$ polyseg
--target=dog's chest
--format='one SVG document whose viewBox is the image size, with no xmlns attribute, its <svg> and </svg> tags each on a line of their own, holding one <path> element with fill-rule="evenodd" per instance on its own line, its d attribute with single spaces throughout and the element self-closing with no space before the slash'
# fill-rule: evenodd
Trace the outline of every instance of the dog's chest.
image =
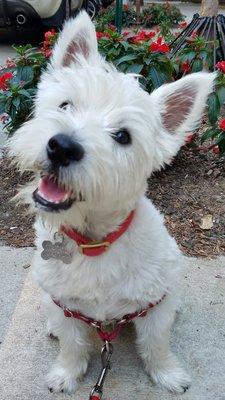
<svg viewBox="0 0 225 400">
<path fill-rule="evenodd" d="M 110 263 L 110 258 L 107 263 L 99 265 L 99 261 L 88 258 L 86 262 L 81 260 L 79 256 L 74 258 L 73 263 L 67 265 L 62 262 L 52 259 L 47 261 L 42 259 L 39 251 L 35 257 L 33 270 L 35 279 L 43 289 L 53 297 L 62 301 L 64 305 L 71 309 L 76 309 L 84 314 L 101 320 L 118 318 L 128 313 L 136 311 L 143 303 L 132 298 L 134 293 L 135 285 L 135 279 L 133 290 L 127 288 L 127 284 L 131 285 L 130 279 L 128 278 L 125 265 L 119 267 L 114 263 Z"/>
</svg>

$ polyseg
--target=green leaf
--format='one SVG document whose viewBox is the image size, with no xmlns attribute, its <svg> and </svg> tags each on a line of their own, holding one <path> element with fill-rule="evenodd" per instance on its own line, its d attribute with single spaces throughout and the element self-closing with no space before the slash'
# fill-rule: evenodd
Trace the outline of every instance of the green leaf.
<svg viewBox="0 0 225 400">
<path fill-rule="evenodd" d="M 12 103 L 15 107 L 17 109 L 19 107 L 21 99 L 19 98 L 21 97 L 14 97 L 12 101 Z"/>
<path fill-rule="evenodd" d="M 209 120 L 212 125 L 216 124 L 220 110 L 220 104 L 219 99 L 216 93 L 214 92 L 215 93 L 211 93 L 208 99 L 208 116 Z"/>
<path fill-rule="evenodd" d="M 5 111 L 5 104 L 2 102 L 0 102 L 0 115 L 4 113 Z"/>
<path fill-rule="evenodd" d="M 201 138 L 201 144 L 207 140 L 215 138 L 220 132 L 220 130 L 216 128 L 211 128 L 204 132 L 204 133 Z"/>
<path fill-rule="evenodd" d="M 225 105 L 225 87 L 223 86 L 219 88 L 216 93 L 217 93 L 217 94 L 221 107 L 224 103 Z"/>
<path fill-rule="evenodd" d="M 207 51 L 204 50 L 200 52 L 199 55 L 202 60 L 206 60 L 208 56 L 208 55 Z"/>
<path fill-rule="evenodd" d="M 201 59 L 198 59 L 194 60 L 194 61 L 192 65 L 192 72 L 197 72 L 202 71 L 203 67 L 203 63 Z"/>
<path fill-rule="evenodd" d="M 221 155 L 225 153 L 225 137 L 223 137 L 223 138 L 218 144 L 218 145 L 220 152 Z"/>
<path fill-rule="evenodd" d="M 191 62 L 196 56 L 196 52 L 192 51 L 189 51 L 188 53 L 183 56 L 182 57 L 182 61 L 184 62 L 186 61 Z"/>
<path fill-rule="evenodd" d="M 116 65 L 117 66 L 124 62 L 135 60 L 137 57 L 137 55 L 135 54 L 129 54 L 127 55 L 126 55 L 122 57 L 115 63 Z"/>
<path fill-rule="evenodd" d="M 150 65 L 150 64 L 152 61 L 152 57 L 148 57 L 144 60 L 146 65 Z"/>
<path fill-rule="evenodd" d="M 151 79 L 152 83 L 155 89 L 162 85 L 165 81 L 161 72 L 162 71 L 157 70 L 154 66 L 151 66 L 149 70 L 148 78 Z"/>
<path fill-rule="evenodd" d="M 142 70 L 143 69 L 143 65 L 142 64 L 138 64 L 137 63 L 130 65 L 127 69 L 126 71 L 130 73 L 140 74 L 140 73 Z"/>
<path fill-rule="evenodd" d="M 126 52 L 129 47 L 129 43 L 125 41 L 123 41 L 122 40 L 121 44 L 124 48 Z"/>
<path fill-rule="evenodd" d="M 31 98 L 31 94 L 27 91 L 29 90 L 21 89 L 18 91 L 18 94 L 22 95 L 28 98 Z"/>
<path fill-rule="evenodd" d="M 34 77 L 34 75 L 32 67 L 28 66 L 19 66 L 17 69 L 17 80 L 19 81 L 23 81 L 27 83 L 28 82 L 32 81 Z"/>
</svg>

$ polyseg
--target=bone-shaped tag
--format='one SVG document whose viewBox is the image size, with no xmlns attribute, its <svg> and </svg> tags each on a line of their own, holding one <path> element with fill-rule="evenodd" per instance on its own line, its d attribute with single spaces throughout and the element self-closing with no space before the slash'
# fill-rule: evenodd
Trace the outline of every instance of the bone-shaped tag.
<svg viewBox="0 0 225 400">
<path fill-rule="evenodd" d="M 72 261 L 72 254 L 68 251 L 64 242 L 65 241 L 52 243 L 53 242 L 47 240 L 42 242 L 43 251 L 42 251 L 41 255 L 42 259 L 46 260 L 53 259 L 59 260 L 66 264 L 70 264 Z"/>
</svg>

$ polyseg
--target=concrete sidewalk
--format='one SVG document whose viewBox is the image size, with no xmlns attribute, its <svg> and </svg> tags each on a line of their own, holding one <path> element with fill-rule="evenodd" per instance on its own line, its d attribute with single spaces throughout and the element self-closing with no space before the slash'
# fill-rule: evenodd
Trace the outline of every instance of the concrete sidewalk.
<svg viewBox="0 0 225 400">
<path fill-rule="evenodd" d="M 112 370 L 110 371 L 105 385 L 104 400 L 130 400 L 134 398 L 138 400 L 225 400 L 225 382 L 224 378 L 225 362 L 225 307 L 224 303 L 225 287 L 225 257 L 214 260 L 186 259 L 182 280 L 183 290 L 183 309 L 178 313 L 172 336 L 172 346 L 192 376 L 193 382 L 189 391 L 182 396 L 174 396 L 152 385 L 149 379 L 143 370 L 141 362 L 137 355 L 134 345 L 135 335 L 131 325 L 125 330 L 115 345 L 115 352 L 113 356 Z M 40 291 L 33 284 L 29 273 L 27 277 L 4 341 L 0 349 L 0 364 L 1 368 L 0 381 L 0 400 L 82 400 L 88 399 L 90 389 L 98 376 L 100 365 L 99 351 L 102 345 L 93 332 L 94 343 L 91 362 L 86 376 L 81 384 L 77 393 L 73 396 L 49 393 L 45 385 L 44 378 L 57 353 L 58 347 L 58 342 L 45 337 L 45 323 L 42 310 L 40 308 Z M 24 250 L 12 249 L 12 257 L 17 260 L 17 267 L 21 268 L 25 257 L 20 255 Z M 32 250 L 28 249 L 26 263 L 31 255 Z M 1 254 L 3 259 L 5 255 L 6 247 Z M 4 300 L 2 304 L 4 314 L 5 307 Z"/>
<path fill-rule="evenodd" d="M 0 349 L 6 332 L 10 324 L 13 312 L 21 293 L 28 270 L 27 267 L 31 257 L 33 250 L 28 248 L 20 249 L 15 249 L 5 246 L 6 247 L 1 246 L 0 249 L 0 306 L 1 310 L 0 319 Z"/>
</svg>

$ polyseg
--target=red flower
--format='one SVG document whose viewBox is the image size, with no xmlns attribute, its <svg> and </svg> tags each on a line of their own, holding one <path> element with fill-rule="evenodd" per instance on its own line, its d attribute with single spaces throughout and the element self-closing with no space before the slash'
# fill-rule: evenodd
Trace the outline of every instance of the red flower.
<svg viewBox="0 0 225 400">
<path fill-rule="evenodd" d="M 198 35 L 196 31 L 193 31 L 191 34 L 192 39 L 193 38 L 196 38 Z"/>
<path fill-rule="evenodd" d="M 45 32 L 44 37 L 46 41 L 48 41 L 53 38 L 55 38 L 53 37 L 57 34 L 56 33 L 55 29 L 53 29 L 50 31 Z"/>
<path fill-rule="evenodd" d="M 182 21 L 179 23 L 179 27 L 182 29 L 186 28 L 188 24 L 187 23 L 186 21 Z"/>
<path fill-rule="evenodd" d="M 108 26 L 111 31 L 116 31 L 116 27 L 112 24 L 109 24 Z"/>
<path fill-rule="evenodd" d="M 185 139 L 185 143 L 191 143 L 195 135 L 193 133 L 189 133 L 186 137 Z"/>
<path fill-rule="evenodd" d="M 130 41 L 135 44 L 136 43 L 143 41 L 147 41 L 151 39 L 151 38 L 155 36 L 156 33 L 153 31 L 145 32 L 147 31 L 139 31 L 137 35 L 133 36 Z"/>
<path fill-rule="evenodd" d="M 153 38 L 156 34 L 156 32 L 154 31 L 150 31 L 146 33 L 146 37 L 149 39 Z"/>
<path fill-rule="evenodd" d="M 184 61 L 186 62 L 182 63 L 181 67 L 181 71 L 184 72 L 189 72 L 191 69 L 190 65 L 188 61 Z"/>
<path fill-rule="evenodd" d="M 214 154 L 219 154 L 220 151 L 218 146 L 216 145 L 212 147 L 212 150 Z"/>
<path fill-rule="evenodd" d="M 224 131 L 225 131 L 225 118 L 219 121 L 219 128 Z"/>
<path fill-rule="evenodd" d="M 6 91 L 8 87 L 7 82 L 9 80 L 13 78 L 13 74 L 10 72 L 8 72 L 6 73 L 1 76 L 0 77 L 0 89 L 4 91 L 5 89 Z"/>
<path fill-rule="evenodd" d="M 12 58 L 8 57 L 6 61 L 6 65 L 8 68 L 12 67 L 16 67 L 16 63 L 15 62 Z"/>
<path fill-rule="evenodd" d="M 128 4 L 124 4 L 123 6 L 123 10 L 126 11 L 130 10 L 129 9 L 129 8 Z"/>
<path fill-rule="evenodd" d="M 52 50 L 50 49 L 46 49 L 44 52 L 45 57 L 47 58 L 51 57 L 52 53 Z"/>
<path fill-rule="evenodd" d="M 169 46 L 165 43 L 162 43 L 162 37 L 159 37 L 156 42 L 151 43 L 150 46 L 150 51 L 157 52 L 157 51 L 159 52 L 166 53 L 170 51 L 170 50 Z"/>
<path fill-rule="evenodd" d="M 49 47 L 49 42 L 48 41 L 44 41 L 43 44 L 43 48 L 45 49 Z"/>
<path fill-rule="evenodd" d="M 98 40 L 100 39 L 104 36 L 102 32 L 96 32 L 97 41 Z"/>
<path fill-rule="evenodd" d="M 127 36 L 130 32 L 129 31 L 125 31 L 121 34 L 124 36 Z"/>
<path fill-rule="evenodd" d="M 109 32 L 105 32 L 104 35 L 104 37 L 109 38 L 111 37 Z"/>
<path fill-rule="evenodd" d="M 220 61 L 222 62 L 219 62 L 215 65 L 217 69 L 218 69 L 222 72 L 225 73 L 225 61 Z"/>
<path fill-rule="evenodd" d="M 44 43 L 47 43 L 45 42 L 44 41 L 43 46 L 40 50 L 43 55 L 47 58 L 51 57 L 52 53 L 52 49 Z"/>
</svg>

